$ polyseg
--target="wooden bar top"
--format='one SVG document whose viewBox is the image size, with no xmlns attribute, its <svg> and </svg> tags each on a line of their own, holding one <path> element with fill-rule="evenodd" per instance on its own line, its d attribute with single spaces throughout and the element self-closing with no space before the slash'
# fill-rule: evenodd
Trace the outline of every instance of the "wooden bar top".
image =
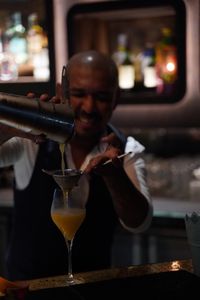
<svg viewBox="0 0 200 300">
<path fill-rule="evenodd" d="M 57 299 L 62 300 L 100 300 L 109 298 L 116 299 L 122 299 L 127 300 L 139 295 L 141 299 L 147 296 L 151 299 L 167 300 L 172 299 L 180 300 L 193 297 L 199 293 L 200 278 L 193 273 L 192 260 L 178 260 L 174 261 L 136 266 L 122 267 L 83 273 L 74 274 L 75 282 L 73 285 L 67 285 L 66 275 L 62 275 L 53 277 L 48 277 L 25 281 L 19 281 L 21 287 L 8 289 L 4 300 L 53 300 Z"/>
<path fill-rule="evenodd" d="M 151 274 L 157 274 L 165 272 L 172 272 L 177 271 L 184 270 L 190 273 L 193 273 L 193 269 L 191 260 L 179 260 L 175 261 L 151 264 L 135 266 L 122 267 L 118 268 L 114 268 L 103 270 L 81 273 L 74 274 L 75 284 L 82 284 L 98 282 L 114 279 L 133 277 L 141 276 Z M 43 278 L 31 280 L 27 281 L 30 291 L 34 291 L 36 290 L 53 288 L 64 287 L 68 285 L 66 281 L 66 275 L 62 275 L 60 276 Z"/>
</svg>

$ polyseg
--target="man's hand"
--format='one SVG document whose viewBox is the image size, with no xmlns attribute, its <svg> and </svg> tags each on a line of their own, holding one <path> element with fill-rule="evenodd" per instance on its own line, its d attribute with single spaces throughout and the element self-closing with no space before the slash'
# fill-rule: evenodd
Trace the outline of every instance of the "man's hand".
<svg viewBox="0 0 200 300">
<path fill-rule="evenodd" d="M 109 144 L 108 145 L 108 147 L 111 146 L 116 148 L 120 151 L 123 151 L 123 145 L 121 141 L 115 133 L 110 133 L 110 134 L 101 138 L 101 142 Z"/>
<path fill-rule="evenodd" d="M 62 101 L 62 91 L 61 84 L 59 83 L 57 83 L 56 88 L 56 95 L 51 98 L 49 96 L 47 93 L 40 95 L 39 100 L 42 101 L 46 102 L 61 103 Z M 30 134 L 32 133 L 27 133 L 24 137 L 32 140 L 36 143 L 39 144 L 45 141 L 46 139 L 44 134 L 36 135 Z M 31 99 L 36 97 L 34 93 L 30 92 L 27 95 L 28 98 L 32 98 Z"/>
<path fill-rule="evenodd" d="M 102 137 L 101 142 L 105 143 L 109 144 L 108 145 L 104 153 L 98 155 L 90 160 L 87 166 L 84 171 L 85 173 L 89 173 L 93 171 L 96 171 L 94 172 L 102 175 L 107 174 L 111 171 L 110 170 L 111 164 L 113 165 L 117 168 L 118 168 L 122 166 L 122 162 L 118 157 L 123 151 L 123 146 L 119 138 L 113 133 L 109 134 L 109 135 Z M 111 163 L 107 164 L 103 164 L 109 160 L 111 160 Z"/>
<path fill-rule="evenodd" d="M 62 88 L 60 83 L 57 83 L 56 86 L 56 95 L 50 98 L 49 95 L 50 94 L 45 93 L 40 95 L 39 99 L 42 101 L 47 102 L 60 103 L 62 102 L 63 104 L 62 93 Z M 30 91 L 27 95 L 28 98 L 35 98 L 35 94 L 31 92 Z"/>
</svg>

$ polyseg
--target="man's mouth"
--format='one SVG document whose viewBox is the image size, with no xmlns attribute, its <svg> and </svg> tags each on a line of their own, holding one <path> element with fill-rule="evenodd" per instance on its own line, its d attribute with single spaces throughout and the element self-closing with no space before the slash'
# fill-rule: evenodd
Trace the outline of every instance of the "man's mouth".
<svg viewBox="0 0 200 300">
<path fill-rule="evenodd" d="M 93 118 L 89 118 L 81 116 L 80 115 L 79 119 L 82 123 L 86 124 L 90 124 L 94 122 L 96 120 Z"/>
<path fill-rule="evenodd" d="M 100 117 L 99 115 L 95 113 L 91 114 L 87 114 L 83 113 L 78 115 L 77 116 L 77 120 L 83 124 L 86 125 L 90 126 L 96 123 L 97 122 L 99 122 L 101 118 Z"/>
</svg>

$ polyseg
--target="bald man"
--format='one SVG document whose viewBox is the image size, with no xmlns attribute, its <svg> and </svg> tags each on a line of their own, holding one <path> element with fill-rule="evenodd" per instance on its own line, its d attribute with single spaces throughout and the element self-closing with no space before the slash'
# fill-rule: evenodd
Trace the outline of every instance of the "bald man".
<svg viewBox="0 0 200 300">
<path fill-rule="evenodd" d="M 77 272 L 102 269 L 110 267 L 111 259 L 111 250 L 114 232 L 118 223 L 130 232 L 137 233 L 144 231 L 150 226 L 152 215 L 152 205 L 145 177 L 145 165 L 142 156 L 144 147 L 132 137 L 126 137 L 109 123 L 112 114 L 116 106 L 119 94 L 117 66 L 109 57 L 95 51 L 86 51 L 75 55 L 69 60 L 66 71 L 65 94 L 74 112 L 75 118 L 75 134 L 65 147 L 65 168 L 74 168 L 84 170 L 84 174 L 79 181 L 78 194 L 86 206 L 87 213 L 84 222 L 75 237 L 73 247 L 73 271 Z M 13 165 L 15 177 L 14 196 L 15 205 L 14 210 L 14 224 L 7 259 L 8 278 L 14 280 L 28 279 L 65 274 L 67 269 L 67 249 L 62 235 L 51 220 L 50 214 L 53 192 L 57 185 L 51 177 L 43 173 L 41 169 L 59 169 L 61 165 L 61 157 L 58 143 L 48 140 L 38 144 L 34 143 L 31 138 L 13 137 L 0 146 L 0 167 Z M 127 153 L 123 160 L 117 159 L 121 153 Z M 59 93 L 52 99 L 59 102 L 61 97 Z M 41 100 L 47 100 L 47 94 L 41 95 Z M 106 160 L 111 160 L 112 163 L 102 166 Z"/>
</svg>

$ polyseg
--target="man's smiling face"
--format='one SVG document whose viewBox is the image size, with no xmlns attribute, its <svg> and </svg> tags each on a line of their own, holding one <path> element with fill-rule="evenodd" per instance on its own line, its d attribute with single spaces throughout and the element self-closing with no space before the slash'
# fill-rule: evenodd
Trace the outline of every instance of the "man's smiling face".
<svg viewBox="0 0 200 300">
<path fill-rule="evenodd" d="M 69 86 L 69 97 L 70 103 L 75 114 L 75 124 L 76 132 L 79 136 L 86 137 L 91 136 L 89 137 L 95 136 L 100 133 L 104 131 L 105 127 L 111 116 L 115 105 L 116 89 L 110 87 L 110 82 L 107 74 L 104 69 L 95 69 L 85 65 L 78 65 L 73 66 L 70 71 Z"/>
</svg>

